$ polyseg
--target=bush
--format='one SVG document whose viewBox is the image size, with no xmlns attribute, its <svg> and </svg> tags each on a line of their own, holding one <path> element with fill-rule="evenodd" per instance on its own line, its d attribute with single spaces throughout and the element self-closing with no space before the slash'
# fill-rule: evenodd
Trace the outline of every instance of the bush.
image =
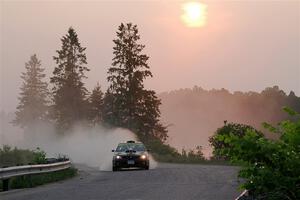
<svg viewBox="0 0 300 200">
<path fill-rule="evenodd" d="M 225 155 L 221 155 L 219 152 L 220 149 L 225 148 L 229 148 L 230 146 L 230 144 L 228 144 L 221 140 L 218 139 L 224 137 L 225 137 L 231 134 L 240 138 L 244 137 L 248 129 L 254 132 L 259 136 L 262 137 L 263 135 L 261 132 L 252 127 L 248 125 L 241 124 L 235 123 L 227 123 L 227 121 L 224 121 L 224 126 L 218 129 L 217 130 L 214 135 L 209 138 L 209 142 L 210 144 L 213 148 L 213 155 L 212 159 L 219 160 L 228 160 L 229 158 Z"/>
<path fill-rule="evenodd" d="M 46 173 L 42 174 L 28 175 L 12 178 L 9 182 L 9 188 L 13 189 L 26 188 L 34 187 L 39 185 L 43 185 L 44 184 L 58 181 L 73 177 L 77 174 L 77 169 L 73 168 L 69 168 L 64 170 L 59 171 Z M 2 182 L 0 182 L 0 190 L 2 190 Z"/>
<path fill-rule="evenodd" d="M 41 164 L 46 163 L 45 152 L 41 150 L 38 147 L 35 151 L 29 150 L 25 150 L 16 148 L 16 147 L 12 149 L 9 145 L 4 145 L 0 150 L 0 167 L 6 167 L 23 165 L 32 164 Z"/>
<path fill-rule="evenodd" d="M 227 145 L 216 151 L 221 155 L 228 157 L 232 162 L 240 164 L 242 168 L 239 173 L 240 177 L 245 178 L 245 183 L 240 187 L 249 190 L 251 195 L 256 199 L 285 200 L 295 199 L 300 199 L 300 119 L 298 114 L 288 109 L 285 109 L 289 114 L 295 116 L 295 121 L 284 121 L 279 123 L 277 127 L 274 127 L 269 124 L 264 123 L 265 128 L 280 135 L 280 139 L 275 141 L 266 139 L 252 129 L 248 129 L 243 138 L 231 133 L 228 135 L 218 135 L 215 139 Z"/>
<path fill-rule="evenodd" d="M 34 150 L 27 150 L 15 148 L 12 149 L 9 145 L 4 145 L 0 150 L 0 168 L 5 167 L 10 167 L 12 166 L 41 164 L 45 164 L 49 162 L 46 158 L 46 153 L 39 148 L 37 148 Z M 32 187 L 43 184 L 53 182 L 75 176 L 77 172 L 77 170 L 73 168 L 63 170 L 54 172 L 51 172 L 42 174 L 28 175 L 17 177 L 11 178 L 9 182 L 9 187 L 13 189 L 22 188 Z M 60 155 L 57 159 L 55 158 L 49 159 L 55 162 L 65 161 L 69 159 L 65 156 Z M 0 191 L 2 187 L 2 181 L 0 181 Z"/>
<path fill-rule="evenodd" d="M 33 160 L 35 164 L 45 164 L 47 162 L 46 157 L 46 153 L 43 151 L 38 147 L 34 152 L 33 150 L 34 156 L 34 160 Z"/>
</svg>

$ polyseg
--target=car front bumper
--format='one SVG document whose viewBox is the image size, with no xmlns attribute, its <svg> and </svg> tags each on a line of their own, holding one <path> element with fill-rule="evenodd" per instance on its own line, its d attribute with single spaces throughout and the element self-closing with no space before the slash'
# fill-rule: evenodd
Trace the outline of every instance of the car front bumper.
<svg viewBox="0 0 300 200">
<path fill-rule="evenodd" d="M 114 159 L 113 162 L 113 166 L 117 168 L 125 168 L 136 167 L 143 168 L 149 166 L 149 160 L 147 159 L 127 159 L 121 158 L 123 159 Z"/>
</svg>

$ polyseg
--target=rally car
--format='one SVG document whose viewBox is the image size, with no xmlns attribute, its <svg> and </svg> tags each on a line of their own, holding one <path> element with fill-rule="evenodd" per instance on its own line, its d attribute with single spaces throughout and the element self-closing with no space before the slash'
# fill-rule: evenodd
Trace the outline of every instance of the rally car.
<svg viewBox="0 0 300 200">
<path fill-rule="evenodd" d="M 149 156 L 148 151 L 145 147 L 143 143 L 132 141 L 128 141 L 125 143 L 119 143 L 116 149 L 111 151 L 114 152 L 112 163 L 112 169 L 113 171 L 117 171 L 122 168 L 133 168 L 131 167 L 138 168 L 142 168 L 146 170 L 150 169 L 149 168 Z"/>
</svg>

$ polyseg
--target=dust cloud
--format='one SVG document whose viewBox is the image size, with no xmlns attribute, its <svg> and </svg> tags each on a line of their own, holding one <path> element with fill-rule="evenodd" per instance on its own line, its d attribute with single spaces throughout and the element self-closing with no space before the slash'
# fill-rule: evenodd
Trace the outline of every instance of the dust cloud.
<svg viewBox="0 0 300 200">
<path fill-rule="evenodd" d="M 48 157 L 68 156 L 73 163 L 84 164 L 93 167 L 98 168 L 103 171 L 111 171 L 112 167 L 112 158 L 113 154 L 111 150 L 116 148 L 119 142 L 125 142 L 128 140 L 137 140 L 134 133 L 128 130 L 120 128 L 109 129 L 102 126 L 96 126 L 92 128 L 81 125 L 75 125 L 71 131 L 63 135 L 59 135 L 55 132 L 55 128 L 50 124 L 36 124 L 26 131 L 19 129 L 8 123 L 8 120 L 1 120 L 0 145 L 9 145 L 15 147 L 22 148 L 35 149 L 38 147 L 46 152 Z M 151 156 L 150 165 L 151 169 L 155 168 L 157 164 Z"/>
</svg>

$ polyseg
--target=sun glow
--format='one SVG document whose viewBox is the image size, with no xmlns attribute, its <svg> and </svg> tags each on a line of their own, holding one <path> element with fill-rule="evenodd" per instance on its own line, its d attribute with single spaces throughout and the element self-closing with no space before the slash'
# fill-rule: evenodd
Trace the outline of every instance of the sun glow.
<svg viewBox="0 0 300 200">
<path fill-rule="evenodd" d="M 184 3 L 182 6 L 182 8 L 184 12 L 182 16 L 181 17 L 182 21 L 189 27 L 201 27 L 205 25 L 206 24 L 207 12 L 207 5 L 197 2 L 187 2 L 189 3 Z"/>
</svg>

